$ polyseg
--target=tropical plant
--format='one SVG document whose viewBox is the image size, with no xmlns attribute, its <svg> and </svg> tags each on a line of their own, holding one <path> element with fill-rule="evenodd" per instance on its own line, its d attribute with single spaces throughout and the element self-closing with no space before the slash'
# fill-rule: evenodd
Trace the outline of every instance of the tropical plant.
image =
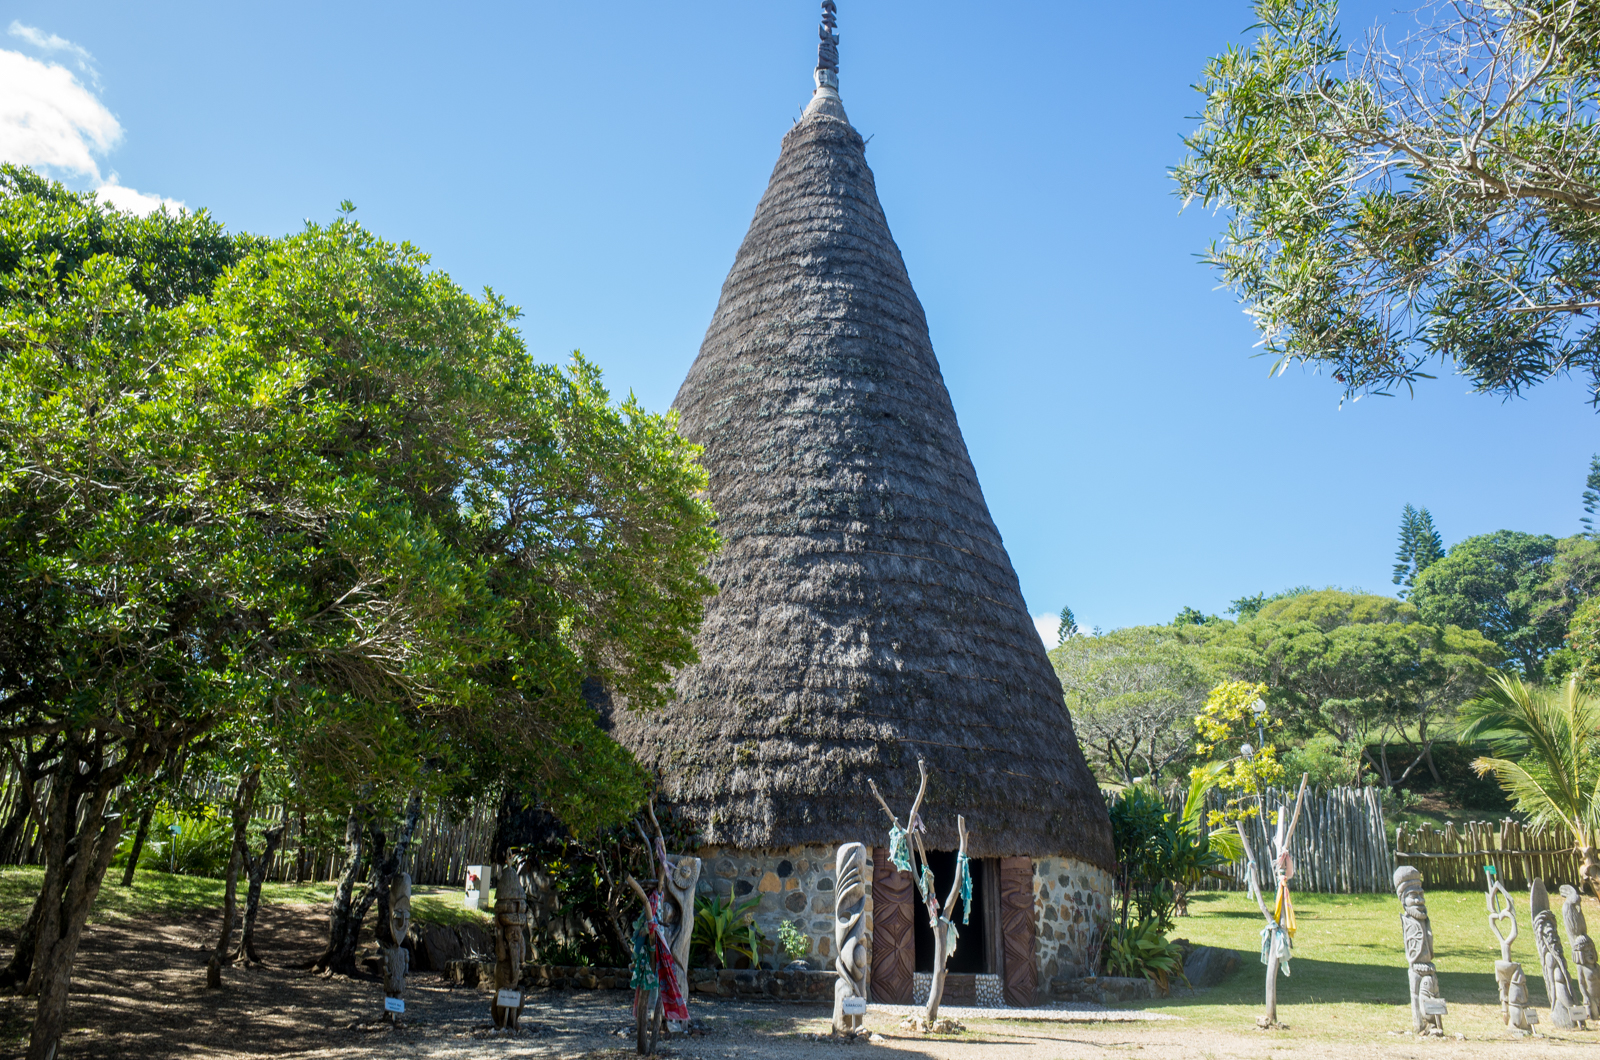
<svg viewBox="0 0 1600 1060">
<path fill-rule="evenodd" d="M 779 943 L 785 954 L 792 960 L 797 960 L 805 957 L 809 948 L 809 941 L 806 935 L 791 921 L 783 921 L 779 929 Z"/>
<path fill-rule="evenodd" d="M 728 952 L 746 957 L 753 967 L 759 964 L 760 947 L 765 938 L 752 916 L 760 901 L 754 898 L 739 902 L 731 898 L 725 905 L 718 896 L 697 896 L 691 945 L 721 968 L 729 967 Z"/>
<path fill-rule="evenodd" d="M 1517 807 L 1535 825 L 1558 825 L 1568 831 L 1581 862 L 1581 874 L 1600 897 L 1600 857 L 1596 851 L 1600 822 L 1600 699 L 1574 675 L 1557 688 L 1531 686 L 1515 675 L 1495 674 L 1487 694 L 1463 706 L 1461 741 L 1486 740 L 1494 754 L 1474 759 L 1473 768 L 1481 775 L 1493 773 Z"/>
<path fill-rule="evenodd" d="M 1164 993 L 1168 991 L 1172 977 L 1183 977 L 1181 950 L 1167 939 L 1157 920 L 1145 919 L 1131 925 L 1118 925 L 1108 934 L 1105 943 L 1105 969 L 1110 976 L 1152 979 Z"/>
</svg>

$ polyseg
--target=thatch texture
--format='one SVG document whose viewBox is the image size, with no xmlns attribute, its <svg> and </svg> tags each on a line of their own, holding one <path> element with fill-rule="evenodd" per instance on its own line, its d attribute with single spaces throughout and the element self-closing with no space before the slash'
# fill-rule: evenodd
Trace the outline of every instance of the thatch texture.
<svg viewBox="0 0 1600 1060">
<path fill-rule="evenodd" d="M 981 492 L 929 339 L 926 321 L 880 207 L 861 139 L 832 97 L 814 105 L 788 135 L 697 358 L 676 399 L 684 435 L 702 445 L 724 547 L 708 572 L 719 586 L 697 641 L 701 661 L 677 675 L 677 699 L 659 714 L 618 717 L 617 734 L 663 779 L 662 795 L 701 826 L 706 843 L 750 849 L 803 843 L 882 842 L 887 823 L 866 788 L 871 776 L 903 815 L 916 789 L 918 755 L 936 774 L 924 812 L 933 849 L 955 849 L 955 814 L 967 815 L 973 856 L 1068 854 L 1109 868 L 1113 855 L 1105 809 L 1078 746 L 1062 695 Z"/>
</svg>

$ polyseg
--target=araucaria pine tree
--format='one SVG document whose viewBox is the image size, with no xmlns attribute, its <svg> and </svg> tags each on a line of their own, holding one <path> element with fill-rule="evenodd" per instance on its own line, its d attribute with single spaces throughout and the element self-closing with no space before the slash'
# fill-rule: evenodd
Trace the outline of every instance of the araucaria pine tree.
<svg viewBox="0 0 1600 1060">
<path fill-rule="evenodd" d="M 1415 584 L 1416 577 L 1426 568 L 1444 556 L 1445 552 L 1441 537 L 1434 526 L 1430 512 L 1425 508 L 1417 509 L 1408 503 L 1403 510 L 1396 561 L 1392 582 L 1403 587 L 1399 595 L 1403 599 Z"/>
<path fill-rule="evenodd" d="M 1597 536 L 1594 526 L 1594 517 L 1600 505 L 1600 453 L 1591 457 L 1591 463 L 1586 482 L 1586 487 L 1582 497 L 1585 515 L 1580 521 L 1584 528 L 1584 535 L 1592 538 Z"/>
</svg>

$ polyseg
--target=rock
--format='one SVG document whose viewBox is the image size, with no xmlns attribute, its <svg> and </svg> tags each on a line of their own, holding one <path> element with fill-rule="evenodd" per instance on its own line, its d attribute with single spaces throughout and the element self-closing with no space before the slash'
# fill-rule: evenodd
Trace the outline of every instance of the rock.
<svg viewBox="0 0 1600 1060">
<path fill-rule="evenodd" d="M 1184 974 L 1191 986 L 1197 989 L 1218 986 L 1239 969 L 1241 962 L 1238 953 L 1233 950 L 1207 946 L 1195 946 L 1188 952 L 1183 965 Z"/>
<path fill-rule="evenodd" d="M 1109 1006 L 1127 1002 L 1153 999 L 1156 995 L 1154 980 L 1143 978 L 1115 977 L 1103 976 L 1095 980 L 1100 1003 Z"/>
<path fill-rule="evenodd" d="M 784 971 L 806 971 L 810 970 L 809 964 L 803 960 L 796 960 L 784 966 Z"/>
</svg>

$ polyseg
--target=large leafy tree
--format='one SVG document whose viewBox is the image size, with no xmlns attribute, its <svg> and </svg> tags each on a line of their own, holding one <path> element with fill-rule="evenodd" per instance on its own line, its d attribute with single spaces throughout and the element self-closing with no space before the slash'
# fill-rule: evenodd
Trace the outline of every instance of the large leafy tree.
<svg viewBox="0 0 1600 1060">
<path fill-rule="evenodd" d="M 1195 736 L 1190 720 L 1199 710 L 1221 672 L 1207 647 L 1187 641 L 1171 627 L 1132 627 L 1093 637 L 1074 636 L 1049 652 L 1080 738 L 1092 764 L 1107 778 L 1130 784 L 1138 777 L 1161 778 L 1189 755 Z"/>
<path fill-rule="evenodd" d="M 132 219 L 12 169 L 0 180 L 0 347 L 0 685 L 0 737 L 54 743 L 43 835 L 46 877 L 8 976 L 40 998 L 28 1056 L 47 1060 L 62 1034 L 75 947 L 121 830 L 119 800 L 201 738 L 251 712 L 338 797 L 414 783 L 423 772 L 462 784 L 504 781 L 535 789 L 577 830 L 615 820 L 637 802 L 645 781 L 626 754 L 604 735 L 580 693 L 585 679 L 599 680 L 642 709 L 662 699 L 667 673 L 694 658 L 690 639 L 708 584 L 697 571 L 714 541 L 694 453 L 666 419 L 609 399 L 594 368 L 580 359 L 567 371 L 531 364 L 504 302 L 465 295 L 412 247 L 380 242 L 347 218 L 282 241 L 230 240 L 206 217 Z"/>
<path fill-rule="evenodd" d="M 1424 623 L 1414 605 L 1388 597 L 1326 589 L 1284 598 L 1262 608 L 1255 619 L 1217 632 L 1212 642 L 1237 675 L 1267 684 L 1275 703 L 1298 734 L 1328 733 L 1342 745 L 1356 746 L 1386 783 L 1400 783 L 1389 771 L 1385 749 L 1389 742 L 1416 734 L 1423 752 L 1412 764 L 1431 762 L 1432 722 L 1475 694 L 1501 651 L 1477 631 Z M 1380 748 L 1375 756 L 1368 749 L 1373 742 Z"/>
<path fill-rule="evenodd" d="M 1518 671 L 1528 677 L 1539 675 L 1545 658 L 1561 647 L 1571 612 L 1542 606 L 1541 589 L 1550 578 L 1558 547 L 1557 538 L 1504 530 L 1465 539 L 1450 548 L 1448 555 L 1428 567 L 1418 577 L 1410 599 L 1425 622 L 1438 626 L 1451 625 L 1477 630 L 1500 646 Z"/>
<path fill-rule="evenodd" d="M 1435 360 L 1454 367 L 1482 391 L 1513 395 L 1553 377 L 1575 372 L 1588 380 L 1592 401 L 1600 405 L 1600 89 L 1600 8 L 1587 0 L 1516 3 L 1476 0 L 1430 6 L 1398 40 L 1379 31 L 1351 50 L 1339 36 L 1336 0 L 1255 0 L 1257 39 L 1209 60 L 1197 85 L 1205 104 L 1175 176 L 1181 196 L 1227 213 L 1227 232 L 1210 247 L 1209 259 L 1253 315 L 1277 371 L 1296 361 L 1329 372 L 1349 396 L 1409 389 Z"/>
</svg>

